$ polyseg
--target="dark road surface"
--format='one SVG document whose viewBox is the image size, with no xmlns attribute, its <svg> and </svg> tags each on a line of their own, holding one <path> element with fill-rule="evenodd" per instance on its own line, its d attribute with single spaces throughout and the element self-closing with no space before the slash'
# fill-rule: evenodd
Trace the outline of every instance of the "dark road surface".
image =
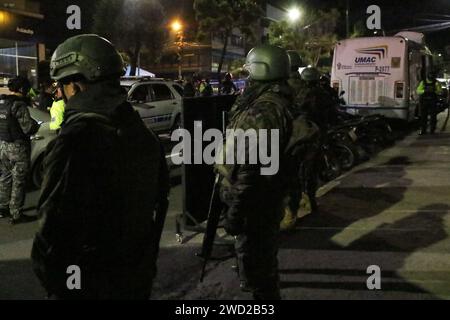
<svg viewBox="0 0 450 320">
<path fill-rule="evenodd" d="M 450 131 L 434 136 L 419 137 L 414 133 L 360 166 L 321 189 L 319 203 L 321 211 L 317 216 L 307 215 L 300 220 L 297 229 L 293 232 L 282 236 L 279 256 L 282 293 L 284 299 L 449 299 L 450 295 Z M 249 299 L 249 295 L 240 293 L 235 273 L 230 269 L 234 259 L 209 264 L 205 283 L 199 284 L 200 262 L 194 255 L 198 250 L 202 236 L 195 236 L 184 245 L 177 244 L 175 236 L 175 216 L 181 212 L 181 187 L 177 184 L 172 190 L 169 215 L 163 237 L 158 276 L 154 288 L 154 299 Z M 42 299 L 45 295 L 32 273 L 29 258 L 32 238 L 37 227 L 37 222 L 11 227 L 4 220 L 0 222 L 0 299 Z M 366 281 L 369 276 L 366 271 L 372 264 L 381 268 L 381 290 L 371 291 L 367 289 Z M 30 206 L 37 200 L 37 194 L 29 194 L 27 200 Z"/>
</svg>

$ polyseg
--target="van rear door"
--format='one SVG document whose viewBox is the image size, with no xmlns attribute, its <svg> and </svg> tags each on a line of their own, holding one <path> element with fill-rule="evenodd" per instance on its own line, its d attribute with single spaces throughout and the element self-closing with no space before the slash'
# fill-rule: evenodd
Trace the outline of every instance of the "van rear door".
<svg viewBox="0 0 450 320">
<path fill-rule="evenodd" d="M 355 75 L 348 78 L 349 84 L 348 82 L 349 93 L 348 97 L 350 105 L 370 105 L 379 103 L 378 97 L 385 95 L 385 77 L 373 75 Z"/>
</svg>

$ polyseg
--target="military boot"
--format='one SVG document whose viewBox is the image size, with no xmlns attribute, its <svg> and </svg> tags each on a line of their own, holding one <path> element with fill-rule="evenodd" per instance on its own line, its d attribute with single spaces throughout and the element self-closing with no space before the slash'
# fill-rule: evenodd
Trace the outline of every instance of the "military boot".
<svg viewBox="0 0 450 320">
<path fill-rule="evenodd" d="M 297 221 L 297 212 L 293 212 L 291 208 L 287 207 L 286 208 L 284 217 L 280 224 L 280 231 L 289 231 L 295 229 Z"/>
<path fill-rule="evenodd" d="M 300 205 L 301 209 L 305 211 L 305 212 L 309 214 L 312 211 L 311 206 L 310 200 L 309 196 L 305 193 L 302 194 L 302 199 Z"/>
<path fill-rule="evenodd" d="M 15 225 L 20 224 L 26 222 L 22 212 L 14 213 L 12 213 L 10 218 L 9 221 L 9 222 L 11 225 Z"/>
</svg>

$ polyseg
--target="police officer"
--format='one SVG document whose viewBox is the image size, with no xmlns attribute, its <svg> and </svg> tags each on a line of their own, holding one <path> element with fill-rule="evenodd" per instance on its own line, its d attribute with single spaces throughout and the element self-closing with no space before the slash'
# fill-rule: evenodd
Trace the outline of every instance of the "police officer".
<svg viewBox="0 0 450 320">
<path fill-rule="evenodd" d="M 229 234 L 238 237 L 235 246 L 238 262 L 242 290 L 252 291 L 255 299 L 280 299 L 277 255 L 278 251 L 277 239 L 283 210 L 283 200 L 286 194 L 285 178 L 287 174 L 282 167 L 274 176 L 261 176 L 261 164 L 253 165 L 249 164 L 241 165 L 218 165 L 216 169 L 220 172 L 221 180 L 221 198 L 227 207 L 224 227 Z M 279 149 L 281 154 L 289 138 L 289 127 L 292 120 L 289 110 L 292 100 L 291 90 L 286 82 L 289 76 L 289 59 L 284 49 L 275 46 L 265 45 L 252 49 L 248 54 L 244 68 L 249 72 L 250 85 L 234 105 L 231 112 L 231 122 L 228 129 L 253 129 L 258 130 L 262 129 L 273 130 L 279 130 Z M 231 147 L 228 140 L 224 150 L 234 150 L 236 159 L 237 152 L 249 153 L 251 147 L 247 144 L 244 150 L 237 150 Z M 280 160 L 283 164 L 283 153 Z M 271 144 L 267 148 L 271 151 Z"/>
<path fill-rule="evenodd" d="M 61 85 L 57 83 L 53 83 L 54 93 L 53 91 L 54 100 L 52 105 L 50 108 L 51 121 L 49 126 L 51 130 L 55 131 L 59 131 L 64 120 L 65 105 L 63 92 L 62 91 Z"/>
<path fill-rule="evenodd" d="M 420 98 L 420 107 L 421 129 L 419 133 L 421 135 L 427 134 L 428 128 L 428 117 L 430 117 L 430 133 L 433 134 L 435 133 L 437 122 L 437 115 L 438 111 L 437 109 L 438 95 L 442 94 L 442 89 L 440 84 L 436 79 L 436 75 L 434 72 L 430 72 L 425 80 L 421 81 L 417 89 L 417 93 Z"/>
<path fill-rule="evenodd" d="M 210 79 L 206 78 L 201 81 L 199 85 L 199 90 L 200 96 L 205 97 L 209 97 L 213 95 L 213 89 L 210 83 Z"/>
<path fill-rule="evenodd" d="M 160 238 L 168 203 L 169 179 L 164 153 L 157 136 L 147 128 L 127 100 L 127 95 L 120 85 L 120 77 L 123 73 L 123 62 L 119 53 L 109 41 L 96 35 L 81 35 L 68 39 L 57 48 L 51 60 L 51 77 L 62 84 L 65 97 L 67 101 L 64 122 L 60 133 L 47 149 L 44 164 L 44 180 L 38 210 L 43 225 L 35 238 L 32 253 L 33 265 L 36 274 L 51 297 L 57 299 L 148 299 L 151 293 L 152 282 L 156 272 L 156 262 Z M 81 282 L 81 289 L 67 287 L 67 271 L 69 266 L 77 266 Z"/>
<path fill-rule="evenodd" d="M 221 94 L 228 95 L 236 93 L 238 90 L 236 86 L 233 82 L 231 73 L 226 73 L 224 80 L 221 85 Z"/>
<path fill-rule="evenodd" d="M 11 224 L 16 224 L 24 221 L 23 212 L 23 208 L 25 197 L 25 191 L 27 176 L 30 166 L 30 136 L 38 132 L 39 126 L 31 117 L 28 109 L 29 101 L 26 96 L 31 86 L 29 80 L 20 76 L 9 81 L 8 88 L 12 93 L 11 95 L 4 95 L 0 96 L 0 170 L 1 174 L 0 179 L 0 216 L 11 216 L 10 221 Z"/>
</svg>

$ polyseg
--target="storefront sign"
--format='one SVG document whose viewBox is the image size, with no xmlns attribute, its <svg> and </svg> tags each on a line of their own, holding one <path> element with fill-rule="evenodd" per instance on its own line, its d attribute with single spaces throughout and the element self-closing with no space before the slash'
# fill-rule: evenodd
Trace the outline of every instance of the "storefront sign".
<svg viewBox="0 0 450 320">
<path fill-rule="evenodd" d="M 42 21 L 41 19 L 24 16 L 16 14 L 6 11 L 0 11 L 0 38 L 19 41 L 28 41 L 39 42 L 36 38 L 38 34 L 37 30 L 39 29 L 39 26 Z"/>
</svg>

